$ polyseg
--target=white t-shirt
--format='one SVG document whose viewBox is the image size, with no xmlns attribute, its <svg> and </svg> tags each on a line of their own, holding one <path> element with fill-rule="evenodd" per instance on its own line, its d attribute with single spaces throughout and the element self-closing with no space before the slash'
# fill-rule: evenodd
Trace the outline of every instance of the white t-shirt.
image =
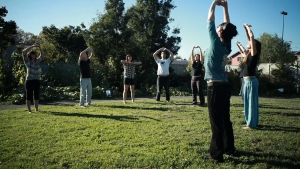
<svg viewBox="0 0 300 169">
<path fill-rule="evenodd" d="M 162 59 L 164 60 L 158 59 L 157 58 L 157 63 L 158 67 L 157 71 L 157 75 L 169 75 L 169 66 L 171 62 L 169 57 L 168 59 Z"/>
</svg>

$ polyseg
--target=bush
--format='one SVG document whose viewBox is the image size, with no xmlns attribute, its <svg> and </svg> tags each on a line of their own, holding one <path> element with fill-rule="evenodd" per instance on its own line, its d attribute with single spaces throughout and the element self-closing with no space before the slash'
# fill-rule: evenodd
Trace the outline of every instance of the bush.
<svg viewBox="0 0 300 169">
<path fill-rule="evenodd" d="M 10 98 L 12 104 L 21 105 L 19 104 L 24 104 L 25 102 L 25 94 L 13 94 Z"/>
</svg>

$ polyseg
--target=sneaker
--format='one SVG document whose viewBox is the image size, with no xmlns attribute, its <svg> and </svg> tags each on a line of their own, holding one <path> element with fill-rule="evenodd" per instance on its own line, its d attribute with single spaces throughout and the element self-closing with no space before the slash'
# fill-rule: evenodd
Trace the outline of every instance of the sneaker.
<svg viewBox="0 0 300 169">
<path fill-rule="evenodd" d="M 85 108 L 85 106 L 80 106 L 81 108 Z"/>
<path fill-rule="evenodd" d="M 126 101 L 123 101 L 123 104 L 126 104 Z"/>
</svg>

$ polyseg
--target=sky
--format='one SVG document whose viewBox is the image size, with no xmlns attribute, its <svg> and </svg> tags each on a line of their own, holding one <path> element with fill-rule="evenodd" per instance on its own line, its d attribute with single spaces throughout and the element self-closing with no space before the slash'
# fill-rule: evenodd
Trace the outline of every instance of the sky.
<svg viewBox="0 0 300 169">
<path fill-rule="evenodd" d="M 239 33 L 232 41 L 232 54 L 239 51 L 234 42 L 239 40 L 245 47 L 247 43 L 245 31 L 242 24 L 247 23 L 252 25 L 252 30 L 256 39 L 265 32 L 271 34 L 276 34 L 282 38 L 283 22 L 284 17 L 284 33 L 283 37 L 285 41 L 291 41 L 291 46 L 293 51 L 300 51 L 300 9 L 300 0 L 228 0 L 229 13 L 231 22 L 236 25 Z M 41 32 L 43 26 L 49 26 L 53 24 L 58 28 L 62 28 L 69 25 L 78 26 L 83 22 L 88 27 L 93 23 L 93 19 L 100 13 L 105 13 L 105 0 L 0 0 L 0 6 L 5 6 L 8 11 L 5 21 L 13 20 L 17 23 L 18 27 L 26 32 L 30 32 L 37 35 Z M 200 46 L 204 52 L 209 46 L 207 24 L 208 10 L 213 0 L 173 0 L 173 4 L 177 7 L 171 11 L 170 17 L 175 20 L 170 24 L 171 30 L 176 27 L 180 28 L 179 36 L 183 39 L 180 44 L 181 47 L 177 54 L 185 59 L 189 58 L 193 46 Z M 223 22 L 223 11 L 222 7 L 216 6 L 215 21 L 217 25 Z M 136 3 L 136 0 L 123 0 L 126 10 Z M 284 16 L 279 12 L 285 11 L 289 14 Z"/>
</svg>

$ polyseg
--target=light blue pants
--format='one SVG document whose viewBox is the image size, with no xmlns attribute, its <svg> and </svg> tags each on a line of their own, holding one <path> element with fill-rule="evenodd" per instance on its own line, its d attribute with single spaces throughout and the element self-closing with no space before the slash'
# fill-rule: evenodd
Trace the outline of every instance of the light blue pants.
<svg viewBox="0 0 300 169">
<path fill-rule="evenodd" d="M 81 78 L 80 81 L 80 106 L 84 106 L 84 101 L 86 96 L 86 101 L 88 105 L 91 105 L 92 89 L 91 78 Z"/>
<path fill-rule="evenodd" d="M 244 112 L 246 123 L 247 126 L 249 127 L 256 128 L 259 122 L 259 106 L 258 87 L 258 81 L 256 77 L 252 77 L 248 78 L 244 78 L 243 95 L 244 93 Z"/>
</svg>

